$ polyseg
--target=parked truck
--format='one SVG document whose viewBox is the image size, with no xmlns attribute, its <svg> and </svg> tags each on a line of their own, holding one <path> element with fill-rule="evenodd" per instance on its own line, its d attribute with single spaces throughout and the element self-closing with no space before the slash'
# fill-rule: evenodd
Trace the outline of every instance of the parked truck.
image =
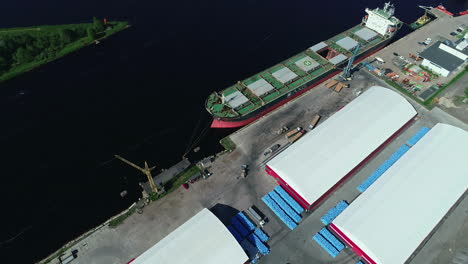
<svg viewBox="0 0 468 264">
<path fill-rule="evenodd" d="M 317 124 L 321 117 L 320 115 L 316 114 L 312 120 L 310 126 L 309 124 L 309 129 L 313 129 Z"/>
<path fill-rule="evenodd" d="M 262 226 L 263 227 L 266 221 L 266 217 L 260 212 L 258 208 L 257 208 L 253 205 L 247 210 L 250 215 L 257 221 L 259 222 L 260 226 Z"/>
<path fill-rule="evenodd" d="M 301 127 L 297 127 L 297 128 L 291 131 L 286 134 L 286 138 L 288 139 L 298 133 L 302 131 L 302 128 Z"/>
<path fill-rule="evenodd" d="M 291 142 L 292 143 L 293 143 L 299 139 L 304 133 L 305 131 L 303 130 L 293 136 L 287 139 Z"/>
</svg>

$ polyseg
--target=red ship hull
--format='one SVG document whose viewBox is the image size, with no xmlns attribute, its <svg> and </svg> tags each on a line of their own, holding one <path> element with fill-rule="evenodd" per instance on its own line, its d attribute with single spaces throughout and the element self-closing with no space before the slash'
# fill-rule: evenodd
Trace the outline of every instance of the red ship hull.
<svg viewBox="0 0 468 264">
<path fill-rule="evenodd" d="M 290 97 L 275 104 L 254 116 L 244 120 L 236 121 L 231 121 L 214 119 L 211 124 L 211 128 L 235 128 L 245 126 L 251 123 L 281 106 L 303 94 L 318 85 L 334 76 L 341 71 L 336 71 L 320 79 L 309 86 L 307 88 L 300 91 Z M 386 45 L 382 45 L 384 46 L 378 48 L 362 57 L 356 60 L 355 63 L 358 63 L 368 57 L 382 49 Z"/>
</svg>

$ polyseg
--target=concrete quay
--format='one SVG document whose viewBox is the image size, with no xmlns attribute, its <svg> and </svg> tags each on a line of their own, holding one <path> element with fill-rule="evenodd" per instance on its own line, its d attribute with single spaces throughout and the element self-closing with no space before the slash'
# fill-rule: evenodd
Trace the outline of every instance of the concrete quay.
<svg viewBox="0 0 468 264">
<path fill-rule="evenodd" d="M 318 125 L 371 86 L 378 85 L 391 88 L 381 79 L 362 69 L 355 73 L 349 88 L 345 88 L 339 94 L 320 85 L 257 121 L 233 133 L 229 138 L 238 146 L 234 151 L 218 156 L 209 169 L 214 174 L 209 178 L 191 185 L 189 189 L 180 188 L 169 195 L 145 207 L 142 214 L 133 214 L 120 225 L 115 228 L 110 228 L 104 224 L 64 252 L 67 256 L 73 250 L 78 249 L 78 257 L 71 263 L 80 264 L 124 264 L 141 254 L 205 207 L 210 208 L 225 223 L 238 210 L 244 210 L 254 204 L 270 219 L 264 229 L 271 238 L 268 242 L 271 253 L 261 259 L 259 263 L 277 264 L 326 263 L 355 264 L 358 259 L 350 249 L 346 249 L 334 260 L 312 240 L 312 235 L 324 227 L 319 218 L 340 200 L 352 201 L 360 194 L 355 188 L 365 179 L 400 146 L 423 126 L 431 127 L 440 122 L 453 125 L 468 131 L 468 109 L 458 108 L 436 107 L 430 110 L 407 98 L 419 113 L 418 119 L 370 160 L 365 165 L 338 188 L 314 210 L 305 214 L 301 224 L 292 232 L 272 213 L 260 199 L 276 186 L 276 182 L 264 170 L 264 165 L 275 153 L 265 156 L 264 151 L 276 143 L 281 145 L 280 151 L 289 145 L 283 135 L 278 135 L 277 131 L 283 126 L 307 128 L 309 123 L 316 113 L 322 116 Z M 468 227 L 468 199 L 465 195 L 425 242 L 425 246 L 418 250 L 408 263 L 463 263 L 458 260 L 468 261 Z M 401 50 L 408 52 L 420 40 L 427 28 L 423 27 L 418 31 L 378 52 L 374 56 L 389 58 L 396 52 L 403 54 Z M 465 86 L 460 82 L 446 89 L 444 96 L 454 96 L 453 87 L 458 92 Z M 240 177 L 242 164 L 249 164 L 250 171 L 246 178 Z M 55 259 L 49 263 L 57 264 L 59 260 Z M 346 133 L 345 126 L 342 133 Z"/>
</svg>

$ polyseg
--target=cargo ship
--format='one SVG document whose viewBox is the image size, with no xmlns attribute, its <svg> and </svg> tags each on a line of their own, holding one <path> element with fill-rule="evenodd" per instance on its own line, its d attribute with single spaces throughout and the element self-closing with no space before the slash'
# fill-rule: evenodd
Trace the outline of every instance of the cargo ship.
<svg viewBox="0 0 468 264">
<path fill-rule="evenodd" d="M 232 128 L 245 126 L 316 86 L 326 80 L 341 72 L 358 47 L 354 63 L 356 63 L 381 49 L 391 41 L 403 23 L 394 16 L 395 9 L 393 4 L 385 3 L 384 8 L 364 9 L 367 14 L 363 18 L 361 23 L 329 39 L 316 44 L 306 50 L 259 73 L 235 84 L 219 92 L 214 92 L 207 97 L 205 104 L 206 109 L 213 117 L 212 128 Z"/>
</svg>

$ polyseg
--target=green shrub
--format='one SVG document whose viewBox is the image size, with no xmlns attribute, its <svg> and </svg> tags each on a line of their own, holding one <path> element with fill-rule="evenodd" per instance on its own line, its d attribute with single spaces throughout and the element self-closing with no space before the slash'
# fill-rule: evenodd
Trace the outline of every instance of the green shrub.
<svg viewBox="0 0 468 264">
<path fill-rule="evenodd" d="M 236 148 L 236 144 L 231 140 L 229 136 L 226 137 L 220 140 L 220 144 L 226 149 L 224 150 L 232 151 Z"/>
</svg>

